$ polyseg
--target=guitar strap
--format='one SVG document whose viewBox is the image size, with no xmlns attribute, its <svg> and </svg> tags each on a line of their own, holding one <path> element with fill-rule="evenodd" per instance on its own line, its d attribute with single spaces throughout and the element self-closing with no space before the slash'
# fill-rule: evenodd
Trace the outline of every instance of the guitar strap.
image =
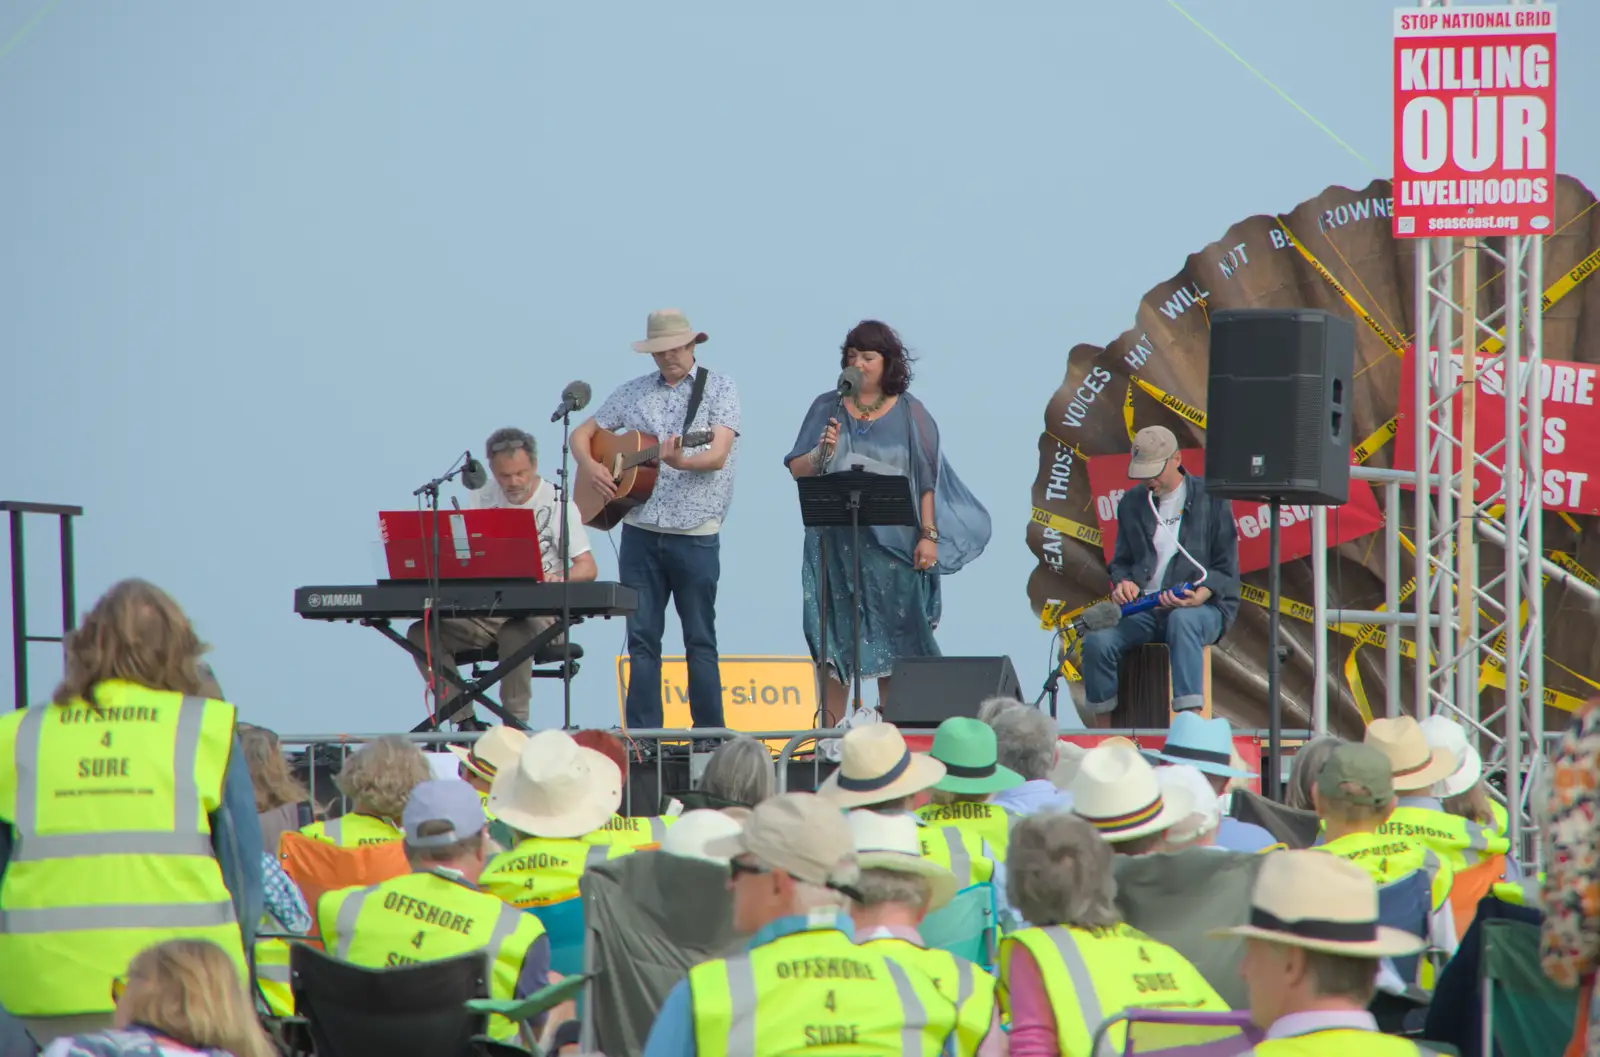
<svg viewBox="0 0 1600 1057">
<path fill-rule="evenodd" d="M 681 434 L 686 435 L 689 431 L 700 405 L 709 373 L 708 369 L 701 366 L 697 369 L 696 377 L 693 382 L 686 414 Z"/>
</svg>

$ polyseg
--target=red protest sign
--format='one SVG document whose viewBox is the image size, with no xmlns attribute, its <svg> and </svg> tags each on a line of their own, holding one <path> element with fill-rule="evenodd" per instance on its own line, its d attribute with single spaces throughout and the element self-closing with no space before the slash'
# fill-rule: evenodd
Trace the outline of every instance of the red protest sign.
<svg viewBox="0 0 1600 1057">
<path fill-rule="evenodd" d="M 1540 390 L 1543 410 L 1541 487 L 1544 507 L 1586 514 L 1600 514 L 1600 446 L 1591 446 L 1582 439 L 1600 436 L 1600 411 L 1595 404 L 1600 395 L 1600 366 L 1575 362 L 1543 360 L 1540 366 Z M 1499 487 L 1505 452 L 1499 446 L 1505 435 L 1504 365 L 1479 353 L 1474 439 L 1476 451 L 1493 465 L 1494 469 L 1478 466 L 1474 494 L 1480 499 Z M 1414 392 L 1413 354 L 1409 349 L 1403 360 L 1395 448 L 1394 468 L 1409 471 L 1415 469 Z M 1449 386 L 1459 384 L 1463 362 L 1459 353 L 1452 353 Z M 1453 403 L 1452 435 L 1461 436 L 1462 412 L 1459 396 Z"/>
<path fill-rule="evenodd" d="M 1113 556 L 1118 527 L 1116 508 L 1126 490 L 1136 484 L 1126 476 L 1131 453 L 1089 457 L 1088 470 L 1107 563 Z M 1329 509 L 1328 527 L 1330 547 L 1362 537 L 1382 526 L 1383 519 L 1369 485 L 1363 481 L 1350 481 L 1350 502 Z M 1264 501 L 1233 501 L 1232 506 L 1239 539 L 1240 573 L 1259 570 L 1268 567 L 1270 518 L 1270 505 Z M 1280 559 L 1285 562 L 1311 554 L 1311 505 L 1284 505 L 1280 511 Z M 1204 449 L 1186 449 L 1181 452 L 1183 465 L 1192 472 L 1203 474 Z"/>
<path fill-rule="evenodd" d="M 1542 4 L 1535 6 L 1400 8 L 1394 14 L 1394 158 L 1392 226 L 1396 238 L 1416 238 L 1481 233 L 1503 236 L 1541 234 L 1553 227 L 1555 176 L 1555 7 Z"/>
</svg>

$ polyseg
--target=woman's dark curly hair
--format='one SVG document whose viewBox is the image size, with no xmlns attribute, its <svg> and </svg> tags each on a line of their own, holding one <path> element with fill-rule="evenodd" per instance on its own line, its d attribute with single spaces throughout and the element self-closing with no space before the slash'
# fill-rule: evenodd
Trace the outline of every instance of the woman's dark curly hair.
<svg viewBox="0 0 1600 1057">
<path fill-rule="evenodd" d="M 885 362 L 881 383 L 882 392 L 891 396 L 906 392 L 913 378 L 911 366 L 914 359 L 895 330 L 885 323 L 874 320 L 864 320 L 856 325 L 847 335 L 841 347 L 841 369 L 848 365 L 849 349 L 875 352 L 882 356 Z"/>
</svg>

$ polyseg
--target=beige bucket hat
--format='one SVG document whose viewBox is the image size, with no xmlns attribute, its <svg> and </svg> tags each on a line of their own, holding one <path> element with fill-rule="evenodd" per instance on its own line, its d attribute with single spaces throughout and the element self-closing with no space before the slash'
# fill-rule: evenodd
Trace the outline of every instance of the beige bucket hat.
<svg viewBox="0 0 1600 1057">
<path fill-rule="evenodd" d="M 1425 947 L 1423 940 L 1404 931 L 1378 924 L 1379 906 L 1377 887 L 1368 872 L 1337 855 L 1310 849 L 1269 853 L 1262 863 L 1252 894 L 1248 924 L 1207 933 L 1213 938 L 1237 937 L 1254 938 L 1331 954 L 1368 958 L 1396 957 L 1416 953 Z"/>
<path fill-rule="evenodd" d="M 504 726 L 496 726 L 483 733 L 478 740 L 469 747 L 453 745 L 447 746 L 449 752 L 456 756 L 467 769 L 479 777 L 492 783 L 500 771 L 515 767 L 528 737 L 523 731 Z"/>
<path fill-rule="evenodd" d="M 1424 730 L 1413 716 L 1376 719 L 1371 722 L 1364 737 L 1364 743 L 1382 752 L 1389 760 L 1393 769 L 1393 787 L 1397 793 L 1424 790 L 1455 772 L 1460 761 L 1447 749 L 1430 746 Z"/>
<path fill-rule="evenodd" d="M 930 900 L 926 910 L 932 912 L 948 904 L 957 892 L 957 880 L 952 871 L 922 856 L 918 822 L 915 816 L 907 814 L 888 815 L 869 810 L 850 811 L 848 818 L 858 866 L 861 870 L 876 869 L 922 877 L 929 881 Z"/>
<path fill-rule="evenodd" d="M 666 308 L 651 312 L 647 319 L 647 335 L 645 340 L 633 343 L 632 347 L 636 352 L 652 354 L 671 350 L 690 344 L 698 344 L 708 341 L 708 334 L 693 329 L 682 309 Z"/>
<path fill-rule="evenodd" d="M 524 834 L 548 838 L 573 838 L 595 831 L 616 813 L 622 798 L 622 775 L 614 762 L 602 753 L 581 746 L 562 730 L 544 730 L 528 738 L 514 767 L 501 770 L 494 780 L 487 803 L 489 813 Z"/>
<path fill-rule="evenodd" d="M 933 787 L 946 776 L 947 770 L 944 764 L 929 755 L 911 753 L 899 729 L 892 724 L 880 722 L 850 729 L 840 742 L 841 760 L 839 768 L 820 785 L 816 793 L 841 808 L 868 806 L 898 799 Z"/>
</svg>

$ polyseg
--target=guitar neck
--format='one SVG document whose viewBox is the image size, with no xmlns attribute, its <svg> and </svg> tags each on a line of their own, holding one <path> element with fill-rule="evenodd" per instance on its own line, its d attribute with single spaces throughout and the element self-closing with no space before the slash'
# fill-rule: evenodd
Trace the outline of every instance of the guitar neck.
<svg viewBox="0 0 1600 1057">
<path fill-rule="evenodd" d="M 622 457 L 620 469 L 625 470 L 660 459 L 661 444 L 657 443 Z M 681 447 L 694 447 L 711 442 L 713 436 L 710 431 L 698 431 L 684 435 L 681 439 Z"/>
</svg>

